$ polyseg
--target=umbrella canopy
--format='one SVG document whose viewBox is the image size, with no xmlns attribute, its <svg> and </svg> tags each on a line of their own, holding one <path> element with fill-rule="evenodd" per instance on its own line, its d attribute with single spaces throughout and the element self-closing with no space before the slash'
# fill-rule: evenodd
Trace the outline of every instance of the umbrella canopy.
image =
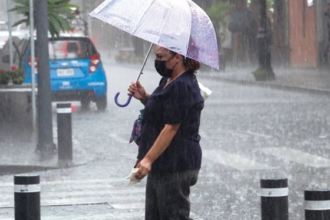
<svg viewBox="0 0 330 220">
<path fill-rule="evenodd" d="M 132 35 L 161 46 L 178 53 L 184 56 L 201 62 L 219 70 L 218 47 L 214 27 L 211 21 L 205 12 L 191 0 L 106 0 L 91 12 L 90 15 L 114 26 Z"/>
</svg>

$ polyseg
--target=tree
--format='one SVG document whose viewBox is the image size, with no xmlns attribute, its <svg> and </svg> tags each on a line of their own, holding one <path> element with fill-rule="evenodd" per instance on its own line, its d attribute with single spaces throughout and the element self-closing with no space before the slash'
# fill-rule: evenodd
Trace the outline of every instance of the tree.
<svg viewBox="0 0 330 220">
<path fill-rule="evenodd" d="M 228 18 L 229 11 L 233 6 L 233 4 L 229 2 L 219 2 L 215 4 L 214 4 L 206 10 L 206 12 L 210 18 L 216 30 L 218 30 L 220 25 L 226 25 L 226 22 Z"/>
<path fill-rule="evenodd" d="M 78 6 L 74 4 L 70 4 L 70 0 L 47 0 L 48 6 L 48 20 L 49 32 L 52 37 L 56 37 L 60 36 L 60 32 L 70 31 L 72 29 L 70 24 L 70 20 L 75 18 L 77 14 L 73 13 L 73 8 L 78 8 Z M 13 24 L 13 27 L 23 23 L 28 27 L 30 26 L 29 0 L 11 0 L 16 4 L 10 11 L 24 16 L 24 18 L 20 20 Z M 35 22 L 34 27 L 36 27 L 36 20 L 37 22 L 36 15 L 36 0 L 32 0 L 34 1 L 34 20 Z"/>
<path fill-rule="evenodd" d="M 78 8 L 78 6 L 74 4 L 70 4 L 70 0 L 48 0 L 48 10 L 49 32 L 52 37 L 59 37 L 62 30 L 63 32 L 72 30 L 70 23 L 70 21 L 76 18 L 76 15 L 73 10 L 74 8 Z M 30 21 L 29 0 L 13 0 L 13 2 L 17 4 L 13 8 L 8 11 L 23 15 L 24 18 L 16 22 L 11 26 L 17 26 L 21 24 L 25 24 L 26 28 L 30 26 Z M 18 43 L 12 42 L 19 59 L 18 68 L 22 70 L 22 60 L 27 48 L 29 40 L 23 40 Z M 34 27 L 36 27 L 37 18 L 36 17 L 36 0 L 32 0 L 34 1 Z"/>
<path fill-rule="evenodd" d="M 39 65 L 38 66 L 38 106 L 38 140 L 36 152 L 40 153 L 41 159 L 47 158 L 56 152 L 56 148 L 53 142 L 52 119 L 51 96 L 50 76 L 48 42 L 48 31 L 52 37 L 59 37 L 61 31 L 67 31 L 71 30 L 70 24 L 68 20 L 75 17 L 75 15 L 70 8 L 77 7 L 76 5 L 70 4 L 70 0 L 33 0 L 35 4 L 33 11 L 33 16 L 37 33 L 37 46 L 39 50 L 37 57 Z M 14 24 L 15 25 L 23 23 L 30 27 L 30 0 L 13 0 L 16 4 L 15 8 L 9 10 L 25 16 L 24 18 Z M 48 23 L 43 21 L 48 20 Z"/>
<path fill-rule="evenodd" d="M 260 8 L 260 18 L 258 32 L 257 36 L 258 46 L 258 57 L 259 65 L 258 69 L 253 72 L 252 73 L 257 81 L 274 80 L 275 80 L 275 74 L 273 71 L 271 64 L 271 51 L 272 33 L 266 11 L 267 11 L 267 4 L 266 0 L 259 0 Z"/>
<path fill-rule="evenodd" d="M 230 50 L 227 50 L 229 45 L 228 42 L 230 42 L 231 34 L 228 29 L 229 19 L 230 10 L 232 9 L 234 5 L 232 3 L 228 2 L 219 2 L 212 4 L 206 11 L 206 12 L 210 18 L 214 26 L 216 34 L 218 45 L 219 54 L 220 70 L 225 70 L 226 64 L 229 59 L 230 55 Z"/>
</svg>

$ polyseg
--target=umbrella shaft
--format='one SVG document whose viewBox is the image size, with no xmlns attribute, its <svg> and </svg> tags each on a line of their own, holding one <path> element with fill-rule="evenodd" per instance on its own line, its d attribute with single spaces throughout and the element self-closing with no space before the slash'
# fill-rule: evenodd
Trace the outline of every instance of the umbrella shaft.
<svg viewBox="0 0 330 220">
<path fill-rule="evenodd" d="M 141 75 L 142 73 L 143 75 L 143 70 L 148 58 L 152 48 L 153 44 L 154 43 L 151 43 L 145 58 L 141 68 L 140 72 L 136 81 L 136 83 L 139 79 Z"/>
</svg>

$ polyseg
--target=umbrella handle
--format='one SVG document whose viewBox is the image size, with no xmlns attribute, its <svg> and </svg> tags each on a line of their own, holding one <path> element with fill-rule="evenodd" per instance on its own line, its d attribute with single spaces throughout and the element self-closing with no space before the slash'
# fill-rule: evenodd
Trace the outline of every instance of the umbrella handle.
<svg viewBox="0 0 330 220">
<path fill-rule="evenodd" d="M 130 95 L 126 103 L 124 104 L 120 104 L 118 101 L 118 97 L 120 94 L 120 92 L 118 92 L 115 96 L 114 101 L 115 99 L 115 103 L 118 105 L 116 106 L 123 107 L 129 106 L 128 105 L 130 102 L 132 98 L 132 95 Z"/>
<path fill-rule="evenodd" d="M 139 73 L 137 80 L 136 81 L 137 83 L 140 77 L 142 73 L 143 75 L 143 72 L 142 72 L 146 63 L 152 48 L 153 44 L 154 43 L 151 43 L 146 56 L 145 57 L 145 58 L 140 71 L 140 75 Z M 126 103 L 124 104 L 120 104 L 118 101 L 118 97 L 120 93 L 119 91 L 115 96 L 114 100 L 117 105 L 117 106 L 122 107 L 127 107 L 130 102 L 132 98 L 132 95 L 130 95 Z"/>
</svg>

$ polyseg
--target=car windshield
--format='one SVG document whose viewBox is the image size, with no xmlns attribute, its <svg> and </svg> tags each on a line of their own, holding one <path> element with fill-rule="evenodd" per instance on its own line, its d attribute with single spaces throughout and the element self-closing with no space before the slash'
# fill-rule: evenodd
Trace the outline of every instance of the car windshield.
<svg viewBox="0 0 330 220">
<path fill-rule="evenodd" d="M 49 59 L 53 60 L 64 59 L 87 59 L 91 56 L 92 50 L 93 49 L 90 42 L 85 40 L 75 39 L 61 39 L 59 40 L 55 40 L 49 41 Z"/>
</svg>

